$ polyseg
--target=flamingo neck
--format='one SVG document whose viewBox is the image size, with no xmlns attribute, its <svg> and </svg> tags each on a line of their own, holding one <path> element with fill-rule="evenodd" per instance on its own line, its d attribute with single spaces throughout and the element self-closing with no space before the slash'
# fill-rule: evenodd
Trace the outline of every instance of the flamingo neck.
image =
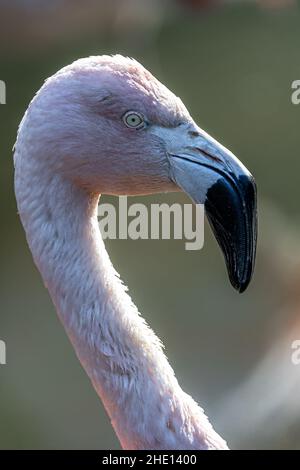
<svg viewBox="0 0 300 470">
<path fill-rule="evenodd" d="M 123 448 L 128 449 L 194 449 L 223 448 L 226 444 L 213 430 L 203 412 L 191 398 L 182 391 L 162 350 L 161 343 L 139 314 L 112 266 L 98 228 L 97 213 L 98 195 L 89 194 L 58 175 L 47 175 L 42 178 L 43 171 L 35 167 L 35 173 L 27 171 L 26 159 L 21 165 L 21 156 L 17 155 L 15 184 L 19 211 L 34 259 L 57 310 L 59 316 L 74 347 L 77 355 L 102 400 Z"/>
</svg>

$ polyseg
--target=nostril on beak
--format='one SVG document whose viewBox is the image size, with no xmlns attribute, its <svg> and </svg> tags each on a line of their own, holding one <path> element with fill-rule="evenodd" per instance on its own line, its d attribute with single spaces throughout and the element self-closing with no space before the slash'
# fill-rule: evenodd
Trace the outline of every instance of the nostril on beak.
<svg viewBox="0 0 300 470">
<path fill-rule="evenodd" d="M 212 155 L 212 154 L 203 149 L 202 148 L 189 146 L 189 147 L 186 148 L 190 150 L 193 152 L 195 152 L 195 151 L 201 154 L 202 155 L 204 155 L 209 159 L 215 162 L 222 163 L 222 160 L 218 157 L 216 155 Z"/>
<path fill-rule="evenodd" d="M 193 138 L 200 137 L 200 133 L 196 131 L 188 131 L 188 135 Z"/>
</svg>

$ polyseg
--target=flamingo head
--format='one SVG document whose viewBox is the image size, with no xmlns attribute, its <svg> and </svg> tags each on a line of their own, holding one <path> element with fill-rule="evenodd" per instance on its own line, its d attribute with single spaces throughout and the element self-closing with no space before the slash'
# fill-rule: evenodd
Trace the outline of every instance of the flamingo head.
<svg viewBox="0 0 300 470">
<path fill-rule="evenodd" d="M 229 151 L 199 127 L 195 123 L 181 100 L 170 91 L 149 72 L 135 60 L 116 55 L 93 57 L 81 59 L 62 69 L 47 80 L 31 104 L 27 113 L 29 117 L 23 125 L 30 123 L 30 146 L 35 149 L 39 163 L 52 172 L 58 172 L 73 183 L 93 193 L 119 194 L 146 194 L 158 192 L 184 190 L 195 203 L 204 203 L 210 224 L 224 255 L 231 283 L 240 292 L 245 290 L 251 278 L 254 266 L 256 242 L 256 187 L 253 177 L 241 162 Z"/>
</svg>

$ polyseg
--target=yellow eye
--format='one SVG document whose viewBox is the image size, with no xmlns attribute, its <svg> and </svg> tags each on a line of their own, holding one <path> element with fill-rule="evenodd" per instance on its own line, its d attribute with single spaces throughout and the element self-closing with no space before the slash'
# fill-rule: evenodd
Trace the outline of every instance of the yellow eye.
<svg viewBox="0 0 300 470">
<path fill-rule="evenodd" d="M 123 120 L 126 126 L 132 128 L 136 129 L 140 129 L 144 127 L 145 123 L 143 117 L 140 113 L 131 111 L 127 111 L 123 117 Z"/>
</svg>

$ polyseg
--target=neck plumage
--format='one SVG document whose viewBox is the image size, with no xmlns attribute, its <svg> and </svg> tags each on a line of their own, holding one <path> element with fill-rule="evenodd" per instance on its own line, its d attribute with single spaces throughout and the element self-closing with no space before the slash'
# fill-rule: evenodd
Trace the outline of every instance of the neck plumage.
<svg viewBox="0 0 300 470">
<path fill-rule="evenodd" d="M 164 354 L 160 342 L 139 314 L 121 282 L 110 261 L 98 228 L 97 213 L 98 195 L 89 194 L 58 175 L 47 175 L 36 163 L 34 167 L 26 164 L 26 156 L 17 151 L 15 184 L 18 207 L 34 259 L 78 357 L 102 400 L 123 448 L 128 449 L 196 449 L 225 448 L 226 444 L 213 430 L 202 410 L 191 398 L 182 391 Z"/>
</svg>

